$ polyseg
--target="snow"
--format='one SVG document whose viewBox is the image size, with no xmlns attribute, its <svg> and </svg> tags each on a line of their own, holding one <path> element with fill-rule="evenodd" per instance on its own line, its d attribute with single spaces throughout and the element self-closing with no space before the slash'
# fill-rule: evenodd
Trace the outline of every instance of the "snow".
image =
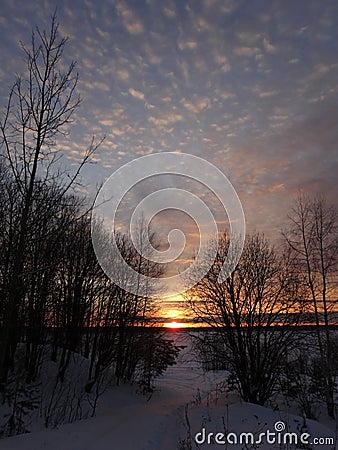
<svg viewBox="0 0 338 450">
<path fill-rule="evenodd" d="M 162 378 L 157 380 L 155 392 L 149 397 L 135 394 L 135 387 L 125 386 L 113 388 L 106 392 L 100 401 L 96 417 L 61 426 L 57 429 L 49 429 L 0 440 L 0 450 L 172 450 L 184 448 L 183 443 L 190 440 L 193 449 L 198 447 L 194 441 L 195 435 L 205 429 L 206 433 L 229 432 L 251 432 L 256 434 L 267 429 L 274 431 L 274 425 L 278 421 L 285 423 L 290 431 L 301 433 L 304 422 L 303 418 L 292 414 L 241 402 L 237 396 L 221 389 L 222 383 L 226 377 L 226 373 L 204 373 L 195 361 L 189 345 L 181 352 L 178 364 L 169 368 Z M 313 437 L 335 437 L 334 423 L 330 429 L 320 423 L 306 420 L 306 431 Z M 198 448 L 206 449 L 227 448 L 235 449 L 246 448 L 242 445 L 223 445 L 212 443 L 201 444 Z M 176 331 L 171 334 L 180 343 L 187 343 L 188 334 Z M 296 448 L 269 444 L 265 444 L 255 448 L 265 449 Z M 322 445 L 313 448 L 334 449 L 332 445 Z"/>
</svg>

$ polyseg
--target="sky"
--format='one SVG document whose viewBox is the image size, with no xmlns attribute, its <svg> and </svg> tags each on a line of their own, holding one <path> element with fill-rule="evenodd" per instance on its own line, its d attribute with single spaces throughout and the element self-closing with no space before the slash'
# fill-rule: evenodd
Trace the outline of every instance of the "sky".
<svg viewBox="0 0 338 450">
<path fill-rule="evenodd" d="M 82 99 L 68 137 L 61 142 L 66 163 L 76 167 L 92 135 L 105 138 L 94 158 L 95 163 L 86 167 L 82 174 L 82 188 L 91 195 L 118 167 L 137 157 L 158 152 L 183 152 L 204 158 L 221 169 L 233 185 L 243 205 L 248 229 L 257 229 L 276 240 L 299 188 L 310 194 L 324 193 L 330 202 L 337 203 L 338 151 L 338 4 L 336 0 L 251 0 L 116 0 L 46 1 L 2 0 L 0 15 L 0 106 L 4 106 L 7 93 L 15 74 L 24 70 L 20 40 L 29 44 L 32 27 L 49 28 L 51 14 L 56 9 L 61 33 L 69 38 L 65 52 L 65 60 L 76 60 L 79 77 L 78 89 Z"/>
</svg>

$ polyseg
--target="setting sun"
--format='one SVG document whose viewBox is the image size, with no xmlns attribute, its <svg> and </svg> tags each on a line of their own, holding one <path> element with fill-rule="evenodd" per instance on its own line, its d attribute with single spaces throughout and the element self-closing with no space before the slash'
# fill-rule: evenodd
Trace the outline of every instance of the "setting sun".
<svg viewBox="0 0 338 450">
<path fill-rule="evenodd" d="M 163 319 L 162 325 L 166 328 L 174 330 L 175 329 L 180 329 L 189 327 L 189 314 L 185 306 L 185 300 L 181 295 L 177 294 L 170 297 L 168 297 L 164 303 L 161 308 L 161 315 Z"/>
<path fill-rule="evenodd" d="M 166 323 L 165 322 L 164 327 L 172 329 L 176 329 L 183 328 L 186 326 L 185 324 L 180 322 L 173 321 L 171 322 Z"/>
</svg>

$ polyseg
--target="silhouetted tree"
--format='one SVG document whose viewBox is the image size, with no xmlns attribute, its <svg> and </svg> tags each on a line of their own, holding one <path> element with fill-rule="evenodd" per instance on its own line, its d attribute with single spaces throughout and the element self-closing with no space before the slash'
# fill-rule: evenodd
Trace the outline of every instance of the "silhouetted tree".
<svg viewBox="0 0 338 450">
<path fill-rule="evenodd" d="M 316 325 L 318 346 L 321 360 L 325 375 L 325 392 L 328 414 L 334 418 L 334 381 L 335 375 L 333 371 L 333 343 L 330 329 L 330 325 L 334 323 L 331 313 L 334 306 L 329 297 L 335 295 L 338 270 L 338 230 L 337 213 L 333 205 L 329 205 L 324 197 L 310 197 L 304 194 L 300 194 L 289 216 L 289 225 L 283 232 L 284 239 L 291 252 L 294 260 L 303 274 L 303 282 L 306 289 L 306 294 L 312 303 Z M 324 326 L 324 333 L 322 333 L 322 326 Z"/>
<path fill-rule="evenodd" d="M 272 394 L 281 371 L 281 367 L 297 336 L 296 327 L 300 320 L 299 286 L 297 274 L 288 256 L 279 256 L 275 250 L 262 235 L 255 234 L 248 237 L 241 257 L 235 269 L 223 283 L 217 282 L 220 271 L 228 256 L 229 238 L 224 234 L 219 237 L 218 242 L 212 241 L 205 251 L 205 260 L 209 262 L 212 246 L 217 246 L 216 257 L 209 270 L 194 287 L 187 292 L 188 303 L 197 317 L 208 324 L 216 331 L 215 342 L 219 351 L 221 340 L 223 348 L 218 357 L 224 360 L 228 368 L 234 376 L 239 393 L 244 400 L 254 403 L 264 404 Z"/>
<path fill-rule="evenodd" d="M 70 178 L 55 168 L 55 164 L 60 155 L 56 140 L 67 132 L 66 127 L 71 121 L 72 116 L 81 101 L 75 93 L 78 78 L 73 61 L 68 67 L 64 65 L 63 54 L 67 39 L 59 37 L 57 21 L 54 14 L 49 32 L 37 30 L 33 33 L 30 47 L 22 46 L 26 64 L 24 75 L 18 76 L 9 93 L 7 106 L 0 121 L 1 153 L 15 187 L 17 210 L 15 237 L 11 243 L 11 269 L 8 273 L 6 296 L 3 300 L 3 319 L 0 346 L 0 385 L 6 382 L 9 368 L 13 363 L 18 335 L 18 311 L 20 311 L 25 294 L 24 282 L 29 238 L 31 233 L 30 226 L 30 218 L 35 200 L 36 188 L 44 188 L 57 181 L 62 188 L 56 203 L 70 189 L 81 168 L 92 154 L 96 147 L 92 142 L 74 175 Z"/>
</svg>

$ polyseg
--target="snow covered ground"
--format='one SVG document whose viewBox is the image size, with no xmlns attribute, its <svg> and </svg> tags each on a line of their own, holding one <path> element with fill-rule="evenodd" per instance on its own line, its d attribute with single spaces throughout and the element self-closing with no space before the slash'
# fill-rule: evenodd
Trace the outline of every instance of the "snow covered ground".
<svg viewBox="0 0 338 450">
<path fill-rule="evenodd" d="M 308 446 L 283 444 L 285 433 L 294 432 L 299 442 L 301 435 L 303 439 L 312 442 L 317 438 L 336 438 L 335 424 L 324 425 L 307 419 L 305 424 L 304 419 L 289 412 L 273 411 L 267 408 L 241 402 L 237 396 L 221 389 L 225 377 L 224 373 L 203 373 L 194 359 L 190 345 L 181 351 L 178 364 L 168 369 L 164 376 L 156 382 L 157 389 L 151 397 L 136 395 L 135 388 L 124 386 L 108 390 L 102 398 L 95 418 L 85 420 L 61 426 L 57 429 L 50 429 L 0 440 L 0 450 L 168 450 L 197 448 L 208 449 L 288 449 L 305 448 L 336 449 L 335 444 Z M 186 343 L 187 333 L 177 331 L 173 334 L 180 344 Z M 276 428 L 282 431 L 277 433 Z"/>
</svg>

